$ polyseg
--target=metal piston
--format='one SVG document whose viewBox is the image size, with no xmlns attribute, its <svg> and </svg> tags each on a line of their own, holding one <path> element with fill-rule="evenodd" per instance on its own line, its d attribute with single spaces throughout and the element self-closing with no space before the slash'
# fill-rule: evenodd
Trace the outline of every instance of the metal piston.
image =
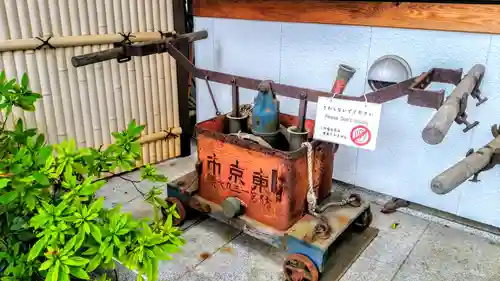
<svg viewBox="0 0 500 281">
<path fill-rule="evenodd" d="M 235 134 L 239 132 L 247 132 L 248 130 L 248 115 L 241 115 L 241 113 L 239 117 L 233 117 L 231 113 L 230 113 L 226 115 L 226 117 L 228 121 L 229 134 Z"/>
<path fill-rule="evenodd" d="M 301 148 L 302 143 L 307 142 L 308 138 L 309 132 L 306 128 L 305 131 L 300 131 L 296 126 L 292 126 L 288 128 L 287 127 L 287 131 L 289 144 L 290 151 L 293 151 L 298 149 Z"/>
</svg>

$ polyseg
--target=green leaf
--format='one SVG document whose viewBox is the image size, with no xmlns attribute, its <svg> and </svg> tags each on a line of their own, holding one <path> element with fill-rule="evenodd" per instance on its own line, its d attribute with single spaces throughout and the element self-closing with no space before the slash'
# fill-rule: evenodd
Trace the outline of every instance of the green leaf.
<svg viewBox="0 0 500 281">
<path fill-rule="evenodd" d="M 92 195 L 100 189 L 105 183 L 104 181 L 98 181 L 93 183 L 84 185 L 84 187 L 79 191 L 80 195 Z"/>
<path fill-rule="evenodd" d="M 36 139 L 36 141 L 35 145 L 37 148 L 42 146 L 45 142 L 45 135 L 43 134 L 39 134 Z"/>
<path fill-rule="evenodd" d="M 66 260 L 62 262 L 65 264 L 71 266 L 82 266 L 86 265 L 89 261 L 90 260 L 80 257 L 71 257 Z"/>
<path fill-rule="evenodd" d="M 73 163 L 73 167 L 76 172 L 82 175 L 84 175 L 88 173 L 88 169 L 85 167 L 80 163 L 76 162 L 77 163 Z"/>
<path fill-rule="evenodd" d="M 60 203 L 55 209 L 55 213 L 57 216 L 61 215 L 63 211 L 67 208 L 67 203 L 63 201 L 63 202 Z"/>
<path fill-rule="evenodd" d="M 39 271 L 44 271 L 48 269 L 53 265 L 54 261 L 53 259 L 49 259 L 47 260 L 43 263 L 40 266 Z"/>
<path fill-rule="evenodd" d="M 96 247 L 93 247 L 89 248 L 84 252 L 83 251 L 82 255 L 93 255 L 97 253 L 98 252 L 98 248 Z"/>
<path fill-rule="evenodd" d="M 6 193 L 1 196 L 0 197 L 0 204 L 7 204 L 13 201 L 17 197 L 18 193 L 15 191 L 11 191 Z"/>
<path fill-rule="evenodd" d="M 101 243 L 101 232 L 99 227 L 92 223 L 89 223 L 90 228 L 91 232 L 91 234 L 93 237 L 97 242 Z"/>
<path fill-rule="evenodd" d="M 36 172 L 31 175 L 34 177 L 35 181 L 42 185 L 46 186 L 50 184 L 47 176 L 39 172 Z"/>
<path fill-rule="evenodd" d="M 91 213 L 97 212 L 101 210 L 103 206 L 104 201 L 104 197 L 100 197 L 100 198 L 91 204 L 89 208 L 88 212 Z"/>
<path fill-rule="evenodd" d="M 90 228 L 88 223 L 84 222 L 83 225 L 83 227 L 85 231 L 85 233 L 88 233 L 86 234 L 90 233 Z"/>
<path fill-rule="evenodd" d="M 64 274 L 69 275 L 70 271 L 70 269 L 67 265 L 63 264 L 61 264 L 61 269 L 63 269 L 59 272 L 66 273 Z M 61 279 L 61 274 L 60 277 Z"/>
<path fill-rule="evenodd" d="M 77 237 L 75 243 L 75 248 L 78 249 L 80 248 L 84 241 L 86 236 L 85 232 L 83 228 L 84 227 L 80 227 L 78 232 L 76 236 Z"/>
<path fill-rule="evenodd" d="M 50 269 L 47 274 L 46 277 L 45 281 L 52 281 L 53 270 L 51 269 Z"/>
<path fill-rule="evenodd" d="M 70 277 L 68 272 L 60 271 L 59 276 L 59 281 L 70 281 Z"/>
<path fill-rule="evenodd" d="M 87 271 L 90 272 L 94 271 L 100 264 L 102 259 L 102 256 L 100 254 L 96 254 L 89 263 L 87 267 Z"/>
<path fill-rule="evenodd" d="M 110 246 L 109 244 L 109 247 L 105 250 L 104 255 L 106 257 L 105 262 L 110 262 L 113 257 L 113 251 L 114 247 L 112 243 Z"/>
<path fill-rule="evenodd" d="M 21 88 L 24 90 L 28 89 L 29 83 L 29 79 L 27 74 L 25 73 L 24 73 L 21 80 Z"/>
<path fill-rule="evenodd" d="M 88 276 L 87 272 L 85 272 L 82 268 L 74 267 L 70 267 L 70 271 L 71 275 L 75 277 L 80 279 L 89 280 L 89 276 Z"/>
<path fill-rule="evenodd" d="M 47 235 L 40 239 L 33 245 L 28 255 L 28 261 L 30 261 L 34 259 L 39 256 L 40 253 L 48 242 L 49 236 Z"/>
<path fill-rule="evenodd" d="M 177 253 L 179 251 L 179 247 L 178 247 L 174 245 L 169 244 L 165 244 L 160 246 L 165 253 Z"/>
<path fill-rule="evenodd" d="M 8 184 L 11 180 L 6 178 L 2 178 L 1 180 L 0 178 L 0 189 L 1 189 L 7 186 Z"/>
<path fill-rule="evenodd" d="M 60 263 L 58 259 L 55 263 L 55 265 L 51 268 L 52 270 L 52 281 L 58 281 L 59 275 L 59 269 Z"/>
<path fill-rule="evenodd" d="M 78 236 L 73 236 L 64 247 L 62 251 L 61 250 L 61 254 L 65 255 L 67 253 L 72 250 L 76 243 L 77 237 Z"/>
</svg>

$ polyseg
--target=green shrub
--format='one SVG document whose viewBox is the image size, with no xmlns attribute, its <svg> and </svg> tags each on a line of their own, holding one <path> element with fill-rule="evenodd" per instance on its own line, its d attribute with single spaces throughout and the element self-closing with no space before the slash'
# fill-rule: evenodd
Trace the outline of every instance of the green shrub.
<svg viewBox="0 0 500 281">
<path fill-rule="evenodd" d="M 27 129 L 21 119 L 17 120 L 13 129 L 9 130 L 6 125 L 15 107 L 34 112 L 36 100 L 41 96 L 28 88 L 28 77 L 24 74 L 20 86 L 15 79 L 7 80 L 4 71 L 0 75 L 0 109 L 4 118 L 0 126 L 0 279 L 4 281 L 36 280 L 61 281 L 85 279 L 108 280 L 106 276 L 95 277 L 96 269 L 113 269 L 116 259 L 130 269 L 139 271 L 137 280 L 142 280 L 144 274 L 150 280 L 157 280 L 159 260 L 168 260 L 183 244 L 179 229 L 172 226 L 172 217 L 178 217 L 174 205 L 170 206 L 158 197 L 162 192 L 155 187 L 143 198 L 154 206 L 155 214 L 154 220 L 136 219 L 130 214 L 120 212 L 120 206 L 110 209 L 103 208 L 103 198 L 96 198 L 95 193 L 107 182 L 101 177 L 118 169 L 126 171 L 134 168 L 137 160 L 141 159 L 140 135 L 144 128 L 132 121 L 124 132 L 113 133 L 115 142 L 105 148 L 76 148 L 73 139 L 57 145 L 47 145 L 43 134 L 38 134 L 36 129 Z M 155 181 L 167 181 L 165 177 L 157 174 L 151 166 L 143 169 L 142 178 Z M 157 214 L 162 207 L 167 218 Z"/>
</svg>

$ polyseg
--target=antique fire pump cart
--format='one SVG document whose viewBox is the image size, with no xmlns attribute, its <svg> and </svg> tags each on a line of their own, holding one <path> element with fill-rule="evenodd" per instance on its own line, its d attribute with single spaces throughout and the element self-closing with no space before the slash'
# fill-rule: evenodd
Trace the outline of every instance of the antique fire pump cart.
<svg viewBox="0 0 500 281">
<path fill-rule="evenodd" d="M 332 192 L 333 158 L 338 145 L 315 140 L 313 136 L 315 121 L 306 119 L 307 101 L 317 101 L 319 96 L 332 97 L 331 93 L 285 85 L 196 68 L 175 46 L 180 43 L 184 43 L 206 38 L 206 31 L 180 35 L 173 34 L 161 40 L 137 44 L 127 44 L 105 51 L 74 57 L 72 63 L 76 67 L 112 59 L 124 62 L 132 57 L 167 52 L 196 77 L 205 80 L 211 93 L 210 82 L 224 83 L 232 86 L 233 107 L 231 112 L 196 124 L 198 162 L 193 171 L 168 185 L 168 201 L 176 203 L 181 218 L 175 222 L 179 225 L 186 217 L 188 210 L 198 210 L 242 230 L 248 234 L 287 251 L 288 257 L 284 262 L 284 272 L 287 280 L 318 280 L 321 272 L 325 270 L 331 246 L 345 230 L 363 231 L 370 225 L 372 218 L 369 204 L 356 195 L 342 196 Z M 458 84 L 461 78 L 462 70 L 433 69 L 426 73 L 361 97 L 337 95 L 338 98 L 381 103 L 407 95 L 409 104 L 438 109 L 443 102 L 444 93 L 424 90 L 432 82 L 440 82 Z M 297 117 L 280 113 L 276 94 L 301 99 Z M 258 90 L 251 113 L 240 109 L 238 87 Z"/>
</svg>

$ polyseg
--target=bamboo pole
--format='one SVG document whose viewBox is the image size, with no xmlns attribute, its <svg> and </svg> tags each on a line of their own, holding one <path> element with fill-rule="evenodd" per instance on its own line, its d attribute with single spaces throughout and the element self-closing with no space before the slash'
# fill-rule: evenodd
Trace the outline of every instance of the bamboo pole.
<svg viewBox="0 0 500 281">
<path fill-rule="evenodd" d="M 58 71 L 58 85 L 54 85 L 59 88 L 62 104 L 62 112 L 65 126 L 66 138 L 76 139 L 74 117 L 74 113 L 72 109 L 72 103 L 69 83 L 68 70 L 64 49 L 60 48 L 55 50 L 56 63 Z M 57 0 L 49 0 L 49 10 L 51 18 L 52 34 L 58 36 L 62 36 L 62 25 L 58 2 Z M 62 11 L 67 13 L 70 11 Z"/>
<path fill-rule="evenodd" d="M 124 63 L 119 65 L 121 83 L 122 91 L 122 105 L 124 116 L 124 120 L 125 126 L 131 120 L 130 91 L 128 84 L 128 80 L 127 67 Z M 115 26 L 116 32 L 129 32 L 125 30 L 123 28 L 122 10 L 121 5 L 121 0 L 114 0 L 113 5 L 114 3 L 113 9 L 115 22 Z"/>
<path fill-rule="evenodd" d="M 0 1 L 0 25 L 1 31 L 0 38 L 8 38 L 9 34 L 9 30 L 6 9 L 4 1 Z M 6 52 L 1 54 L 2 62 L 2 70 L 7 72 L 6 67 L 7 65 L 13 61 L 13 56 L 12 52 Z M 6 128 L 10 129 L 11 127 L 12 129 L 12 118 L 8 118 L 6 124 Z M 4 121 L 6 116 L 2 116 L 2 122 Z"/>
<path fill-rule="evenodd" d="M 94 64 L 94 71 L 96 84 L 97 104 L 97 109 L 99 113 L 99 119 L 101 131 L 102 141 L 102 146 L 107 147 L 110 143 L 110 136 L 108 116 L 106 97 L 104 76 L 103 69 L 103 64 L 99 63 L 100 64 Z M 88 11 L 89 15 L 90 31 L 91 35 L 95 35 L 99 33 L 99 28 L 98 13 L 97 9 L 101 6 L 96 4 L 95 0 L 88 0 Z M 101 50 L 101 46 L 97 45 L 93 45 L 92 48 L 93 52 L 97 52 Z M 99 3 L 103 1 L 98 0 Z"/>
<path fill-rule="evenodd" d="M 137 87 L 136 70 L 135 59 L 127 62 L 127 69 L 128 79 L 130 94 L 131 118 L 136 120 L 137 123 L 139 119 L 139 110 L 137 94 Z M 131 23 L 131 10 L 130 4 L 134 1 L 122 0 L 123 27 L 125 32 L 132 32 Z M 133 10 L 136 7 L 132 7 Z"/>
<path fill-rule="evenodd" d="M 166 83 L 165 78 L 165 70 L 162 53 L 157 55 L 155 55 L 155 59 L 158 63 L 157 64 L 158 82 L 159 96 L 159 101 L 161 122 L 160 125 L 162 131 L 168 128 L 167 118 L 166 99 L 167 92 L 165 86 Z M 161 0 L 154 0 L 153 7 L 153 23 L 154 27 L 161 29 L 161 23 L 160 16 L 161 18 L 160 6 L 160 2 L 166 2 Z M 168 159 L 169 155 L 168 140 L 161 140 L 162 150 L 162 160 Z"/>
<path fill-rule="evenodd" d="M 117 127 L 117 131 L 121 131 L 125 129 L 125 124 L 123 108 L 123 104 L 121 80 L 119 67 L 117 63 L 110 63 L 111 67 L 112 80 L 113 86 L 113 93 L 114 104 L 117 120 L 116 119 Z M 113 0 L 106 0 L 105 2 L 107 33 L 114 33 L 115 29 L 114 16 L 115 16 Z"/>
<path fill-rule="evenodd" d="M 143 74 L 143 70 L 142 59 L 139 57 L 133 57 L 136 67 L 137 94 L 137 98 L 139 107 L 139 118 L 138 123 L 144 126 L 147 122 L 146 115 L 145 94 L 144 91 Z M 131 23 L 131 31 L 135 33 L 139 32 L 138 14 L 138 10 L 136 5 L 136 1 L 130 1 Z M 146 143 L 141 146 L 142 150 L 142 159 L 141 159 L 143 163 L 150 163 L 149 152 L 149 145 Z M 142 135 L 145 135 L 146 131 L 143 131 Z"/>
<path fill-rule="evenodd" d="M 51 99 L 46 98 L 42 89 L 40 69 L 39 67 L 44 59 L 45 50 L 40 50 L 42 51 L 35 52 L 31 55 L 27 55 L 26 60 L 28 73 L 30 78 L 30 86 L 33 91 L 42 95 L 42 98 L 37 101 L 35 105 L 36 111 L 35 111 L 37 127 L 38 130 L 46 135 L 48 141 L 50 141 L 50 135 L 56 136 L 55 128 L 52 126 L 48 126 L 49 122 L 56 122 L 51 118 L 51 114 L 46 114 L 46 109 L 49 108 L 52 102 Z M 36 0 L 28 0 L 27 3 L 28 12 L 31 23 L 31 36 L 36 36 L 41 33 L 41 24 L 39 16 L 37 12 L 38 8 Z"/>
<path fill-rule="evenodd" d="M 172 78 L 171 82 L 172 86 L 172 101 L 173 105 L 174 125 L 176 127 L 180 126 L 179 117 L 178 95 L 177 80 L 177 71 L 176 62 L 174 58 L 170 57 L 170 65 L 171 69 L 170 73 Z M 167 0 L 167 11 L 168 27 L 168 31 L 175 31 L 174 25 L 173 0 Z M 178 138 L 174 140 L 175 144 L 175 156 L 180 156 L 180 139 Z"/>
<path fill-rule="evenodd" d="M 87 72 L 86 68 L 76 68 L 79 84 L 79 94 L 82 111 L 82 118 L 84 126 L 85 138 L 86 146 L 91 147 L 96 143 L 94 141 L 93 126 L 91 119 L 91 112 L 89 94 L 89 87 L 87 79 Z M 69 6 L 70 14 L 72 35 L 79 34 L 88 34 L 88 26 L 87 17 L 80 15 L 79 11 L 86 11 L 86 4 L 84 1 L 72 0 L 68 0 L 71 1 Z M 75 48 L 75 55 L 80 55 L 84 53 L 88 53 L 91 51 L 89 46 Z"/>
<path fill-rule="evenodd" d="M 130 92 L 129 97 L 130 97 L 131 113 L 131 119 L 135 119 L 137 123 L 139 120 L 139 115 L 138 94 L 136 66 L 136 60 L 135 58 L 127 63 L 127 69 L 129 88 Z M 134 1 L 122 0 L 123 28 L 125 32 L 132 32 L 132 23 L 131 21 L 132 13 L 136 8 L 133 4 Z M 143 164 L 142 159 L 135 164 L 138 166 L 142 166 Z"/>
<path fill-rule="evenodd" d="M 161 131 L 161 123 L 159 103 L 159 91 L 158 80 L 157 63 L 156 56 L 149 56 L 149 60 L 151 77 L 151 91 L 153 107 L 153 120 L 149 121 L 153 123 L 155 133 Z M 154 22 L 153 16 L 154 10 L 153 2 L 158 2 L 155 0 L 146 0 L 146 6 L 145 4 L 146 14 L 146 25 L 147 31 L 151 32 L 154 31 Z M 162 160 L 162 148 L 161 141 L 157 141 L 155 144 L 156 148 L 156 158 L 151 160 L 155 161 L 153 162 L 158 162 Z"/>
<path fill-rule="evenodd" d="M 174 114 L 173 106 L 173 102 L 171 66 L 171 57 L 167 54 L 162 54 L 162 56 L 165 72 L 165 90 L 166 94 L 164 98 L 166 103 L 166 112 L 167 122 L 167 127 L 174 127 L 174 121 L 173 112 Z M 167 8 L 167 1 L 160 0 L 160 12 L 162 16 L 160 18 L 160 25 L 163 32 L 168 31 L 168 19 L 164 16 L 167 15 L 168 17 Z M 169 158 L 175 157 L 175 141 L 169 138 L 168 142 L 168 146 Z"/>
<path fill-rule="evenodd" d="M 35 52 L 36 62 L 40 85 L 40 93 L 43 99 L 43 110 L 44 110 L 47 127 L 47 138 L 50 143 L 58 143 L 57 134 L 57 130 L 54 109 L 53 96 L 50 87 L 50 80 L 48 76 L 46 54 L 46 50 L 42 50 Z M 31 21 L 32 21 L 32 35 L 39 36 L 44 33 L 43 27 L 48 25 L 46 21 L 42 24 L 42 18 L 40 12 L 40 7 L 45 3 L 37 3 L 40 1 L 34 0 L 28 0 L 28 9 Z"/>
<path fill-rule="evenodd" d="M 112 44 L 117 42 L 121 42 L 123 38 L 120 34 L 116 34 L 108 32 L 107 34 L 93 35 L 56 36 L 50 38 L 49 43 L 55 48 L 62 48 L 82 46 L 93 45 L 101 45 Z M 34 50 L 41 45 L 41 40 L 34 38 L 28 38 L 26 39 L 4 39 L 0 40 L 0 52 L 30 50 Z M 131 42 L 143 42 L 161 39 L 159 32 L 138 32 L 136 33 L 132 33 L 133 37 L 130 38 Z M 41 34 L 38 34 L 34 36 L 35 38 Z"/>
<path fill-rule="evenodd" d="M 146 144 L 152 142 L 156 142 L 171 138 L 171 137 L 178 136 L 182 133 L 182 128 L 178 127 L 174 127 L 176 128 L 172 128 L 168 129 L 168 132 L 163 131 L 161 132 L 156 132 L 152 134 L 142 136 L 138 141 L 142 144 Z"/>
<path fill-rule="evenodd" d="M 15 39 L 19 39 L 21 36 L 19 23 L 18 19 L 17 8 L 15 0 L 5 0 L 5 5 L 7 16 L 7 21 L 10 37 L 10 38 Z M 6 58 L 6 65 L 5 65 L 7 77 L 12 78 L 16 78 L 19 82 L 22 75 L 18 75 L 18 69 L 22 71 L 25 67 L 25 62 L 22 60 L 24 59 L 22 51 L 15 51 L 15 52 L 8 54 Z M 14 107 L 12 114 L 13 120 L 11 121 L 17 122 L 17 119 L 22 119 L 26 125 L 26 119 L 24 115 L 24 111 L 20 108 Z"/>
<path fill-rule="evenodd" d="M 55 118 L 55 124 L 47 124 L 50 126 L 56 126 L 57 136 L 57 143 L 61 142 L 67 138 L 65 122 L 62 101 L 60 89 L 55 50 L 51 49 L 47 49 L 45 53 L 46 57 L 47 65 L 44 75 L 47 75 L 49 84 L 47 86 L 49 87 L 52 94 L 53 102 L 53 107 Z M 45 37 L 52 35 L 52 32 L 49 7 L 47 0 L 39 0 L 39 10 L 41 14 L 42 34 Z M 57 32 L 57 29 L 53 31 Z"/>
<path fill-rule="evenodd" d="M 95 77 L 94 65 L 90 65 L 85 67 L 87 77 L 88 89 L 88 93 L 90 105 L 90 111 L 91 119 L 93 130 L 94 142 L 93 146 L 97 147 L 102 144 L 102 131 L 100 119 L 100 115 L 97 94 L 96 78 Z M 80 17 L 82 32 L 82 34 L 90 34 L 93 26 L 96 30 L 97 23 L 92 21 L 96 20 L 96 14 L 93 18 L 91 10 L 94 10 L 95 15 L 95 3 L 91 3 L 94 1 L 88 0 L 80 0 L 79 4 L 84 3 L 85 10 L 81 10 L 90 12 L 88 18 L 84 16 Z M 87 47 L 88 52 L 93 52 L 98 51 L 92 46 L 84 47 L 84 53 Z"/>
<path fill-rule="evenodd" d="M 71 100 L 71 115 L 73 115 L 73 120 L 75 135 L 75 139 L 78 147 L 85 147 L 86 145 L 84 129 L 84 122 L 82 118 L 82 110 L 79 92 L 78 72 L 71 64 L 71 59 L 75 54 L 75 49 L 81 50 L 80 46 L 73 48 L 65 48 L 64 50 L 65 66 L 68 71 L 69 84 Z M 71 36 L 73 29 L 71 22 L 71 15 L 74 11 L 72 12 L 69 5 L 77 6 L 76 0 L 59 0 L 58 5 L 60 10 L 62 31 L 62 36 Z"/>
<path fill-rule="evenodd" d="M 151 134 L 154 133 L 154 120 L 152 99 L 151 92 L 152 94 L 151 83 L 151 78 L 149 62 L 149 58 L 146 57 L 142 58 L 143 73 L 143 77 L 145 92 L 145 100 L 147 120 L 146 129 L 147 134 Z M 145 0 L 137 0 L 139 31 L 146 31 L 145 4 Z M 154 162 L 156 158 L 156 150 L 155 145 L 149 145 L 149 154 L 150 162 Z"/>
<path fill-rule="evenodd" d="M 17 2 L 18 17 L 20 26 L 20 38 L 27 38 L 31 37 L 31 32 L 30 27 L 29 16 L 26 3 L 26 0 L 22 0 L 21 3 Z M 27 72 L 27 60 L 34 56 L 34 50 L 24 52 L 22 51 L 14 52 L 19 54 L 18 58 L 16 58 L 16 66 L 18 80 L 21 81 L 23 74 Z M 36 128 L 36 117 L 34 112 L 29 112 L 25 111 L 24 114 L 26 118 L 27 126 L 29 128 Z"/>
<path fill-rule="evenodd" d="M 117 122 L 118 130 L 121 131 L 127 128 L 127 117 L 130 116 L 127 107 L 125 106 L 128 102 L 129 88 L 128 88 L 126 68 L 123 64 L 119 65 L 117 63 L 113 63 L 111 69 L 113 78 L 114 88 L 116 89 L 114 97 L 117 102 L 115 106 L 118 118 Z M 123 28 L 121 12 L 122 12 L 120 0 L 106 1 L 106 8 L 110 8 L 105 12 L 111 17 L 113 17 L 106 22 L 109 23 L 108 28 L 114 32 L 122 32 Z M 121 172 L 120 168 L 117 168 L 117 173 Z"/>
<path fill-rule="evenodd" d="M 103 69 L 105 89 L 105 96 L 107 108 L 109 128 L 108 139 L 111 132 L 117 132 L 117 120 L 115 107 L 114 102 L 112 73 L 111 66 L 111 62 L 107 61 L 103 63 Z M 106 34 L 108 31 L 106 15 L 106 6 L 104 2 L 105 1 L 97 0 L 98 26 L 99 34 Z M 107 49 L 111 47 L 109 44 L 107 45 L 101 45 L 101 50 Z M 110 143 L 112 142 L 110 139 Z"/>
</svg>

